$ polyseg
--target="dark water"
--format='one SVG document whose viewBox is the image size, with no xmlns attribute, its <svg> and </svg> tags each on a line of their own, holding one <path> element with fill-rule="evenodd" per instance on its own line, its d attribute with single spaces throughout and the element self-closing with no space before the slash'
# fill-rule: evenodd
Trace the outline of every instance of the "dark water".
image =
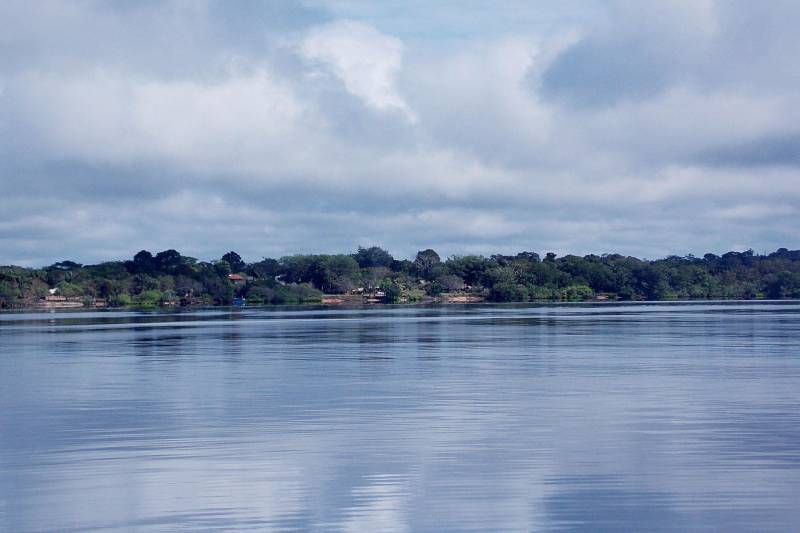
<svg viewBox="0 0 800 533">
<path fill-rule="evenodd" d="M 50 313 L 0 314 L 0 531 L 188 531 L 221 530 L 286 531 L 800 531 L 800 303 L 718 304 L 551 305 L 532 307 L 425 307 L 357 310 L 220 310 L 184 313 Z"/>
</svg>

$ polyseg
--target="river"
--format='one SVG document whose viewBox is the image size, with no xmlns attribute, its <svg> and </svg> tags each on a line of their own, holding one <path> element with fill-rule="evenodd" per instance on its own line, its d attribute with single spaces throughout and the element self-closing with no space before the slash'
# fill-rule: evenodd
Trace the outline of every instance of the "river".
<svg viewBox="0 0 800 533">
<path fill-rule="evenodd" d="M 367 532 L 560 531 L 796 531 L 800 520 L 800 302 L 706 302 L 679 303 L 491 305 L 343 308 L 253 308 L 158 312 L 45 312 L 0 314 L 0 531 L 363 531 Z"/>
</svg>

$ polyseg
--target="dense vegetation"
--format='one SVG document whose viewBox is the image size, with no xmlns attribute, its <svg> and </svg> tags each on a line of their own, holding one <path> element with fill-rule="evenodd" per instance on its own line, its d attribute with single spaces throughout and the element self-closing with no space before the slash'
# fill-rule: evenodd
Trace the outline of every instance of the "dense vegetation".
<svg viewBox="0 0 800 533">
<path fill-rule="evenodd" d="M 131 259 L 85 266 L 68 260 L 38 269 L 11 266 L 0 267 L 0 308 L 33 306 L 47 297 L 86 301 L 87 305 L 99 302 L 113 306 L 198 305 L 229 305 L 237 298 L 246 298 L 248 303 L 276 304 L 320 301 L 323 294 L 357 294 L 388 302 L 421 300 L 446 294 L 472 294 L 493 301 L 616 299 L 622 300 L 800 298 L 800 252 L 782 248 L 767 255 L 756 255 L 751 251 L 668 258 L 650 261 L 615 254 L 559 257 L 549 252 L 543 259 L 537 253 L 523 252 L 513 256 L 454 256 L 443 261 L 433 249 L 420 251 L 413 260 L 399 260 L 377 246 L 344 255 L 297 255 L 246 263 L 234 251 L 213 262 L 199 261 L 170 249 L 154 255 L 142 250 Z"/>
</svg>

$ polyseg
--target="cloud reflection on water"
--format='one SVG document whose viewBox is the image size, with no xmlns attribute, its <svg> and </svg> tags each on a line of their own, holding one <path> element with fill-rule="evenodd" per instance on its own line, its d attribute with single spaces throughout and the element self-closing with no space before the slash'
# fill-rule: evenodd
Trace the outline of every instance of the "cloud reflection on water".
<svg viewBox="0 0 800 533">
<path fill-rule="evenodd" d="M 655 530 L 713 529 L 779 531 L 800 520 L 797 505 L 800 457 L 800 362 L 796 357 L 799 304 L 597 305 L 593 306 L 391 308 L 375 310 L 287 312 L 264 310 L 206 314 L 48 314 L 4 315 L 0 328 L 0 402 L 0 529 L 13 531 L 135 529 L 149 530 L 408 531 Z"/>
</svg>

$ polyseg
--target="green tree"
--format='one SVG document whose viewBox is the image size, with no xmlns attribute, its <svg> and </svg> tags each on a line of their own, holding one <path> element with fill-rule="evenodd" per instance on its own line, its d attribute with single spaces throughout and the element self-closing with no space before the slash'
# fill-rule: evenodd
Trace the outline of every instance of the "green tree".
<svg viewBox="0 0 800 533">
<path fill-rule="evenodd" d="M 473 286 L 478 284 L 487 270 L 493 266 L 493 262 L 485 257 L 472 255 L 466 256 L 453 256 L 446 261 L 445 266 L 450 273 L 463 279 L 466 284 Z"/>
<path fill-rule="evenodd" d="M 214 269 L 218 276 L 226 278 L 234 271 L 230 263 L 224 259 L 220 260 L 214 262 Z"/>
<path fill-rule="evenodd" d="M 317 256 L 312 267 L 312 282 L 315 287 L 327 293 L 341 293 L 346 292 L 354 288 L 359 275 L 359 268 L 358 264 L 354 258 L 348 255 Z"/>
<path fill-rule="evenodd" d="M 280 276 L 281 280 L 287 283 L 303 283 L 310 282 L 312 278 L 312 267 L 315 261 L 314 256 L 308 255 L 294 255 L 284 257 L 279 260 L 280 266 Z"/>
<path fill-rule="evenodd" d="M 360 268 L 381 267 L 388 268 L 392 266 L 394 259 L 390 253 L 377 246 L 373 246 L 368 248 L 359 247 L 357 253 L 353 256 Z"/>
<path fill-rule="evenodd" d="M 0 308 L 11 308 L 16 306 L 17 300 L 21 295 L 18 286 L 10 280 L 0 279 Z"/>
<path fill-rule="evenodd" d="M 766 293 L 768 297 L 772 299 L 793 298 L 800 298 L 800 273 L 787 271 L 782 271 L 770 276 L 766 283 Z"/>
<path fill-rule="evenodd" d="M 440 257 L 433 249 L 427 249 L 418 252 L 414 261 L 413 266 L 416 273 L 423 279 L 431 279 L 432 270 L 441 263 Z"/>
<path fill-rule="evenodd" d="M 179 252 L 173 249 L 160 252 L 155 256 L 154 261 L 155 266 L 158 271 L 169 274 L 176 274 L 182 263 L 182 258 Z"/>
<path fill-rule="evenodd" d="M 156 267 L 155 259 L 149 251 L 145 250 L 142 250 L 133 256 L 131 272 L 136 273 L 140 273 L 151 274 L 155 271 Z"/>
<path fill-rule="evenodd" d="M 240 255 L 233 251 L 230 251 L 222 256 L 221 260 L 227 262 L 230 266 L 231 272 L 242 272 L 245 270 L 246 266 Z"/>
<path fill-rule="evenodd" d="M 276 276 L 280 275 L 281 272 L 280 267 L 280 263 L 274 259 L 265 258 L 261 261 L 250 265 L 246 271 L 249 274 L 257 278 L 274 280 Z"/>
</svg>

